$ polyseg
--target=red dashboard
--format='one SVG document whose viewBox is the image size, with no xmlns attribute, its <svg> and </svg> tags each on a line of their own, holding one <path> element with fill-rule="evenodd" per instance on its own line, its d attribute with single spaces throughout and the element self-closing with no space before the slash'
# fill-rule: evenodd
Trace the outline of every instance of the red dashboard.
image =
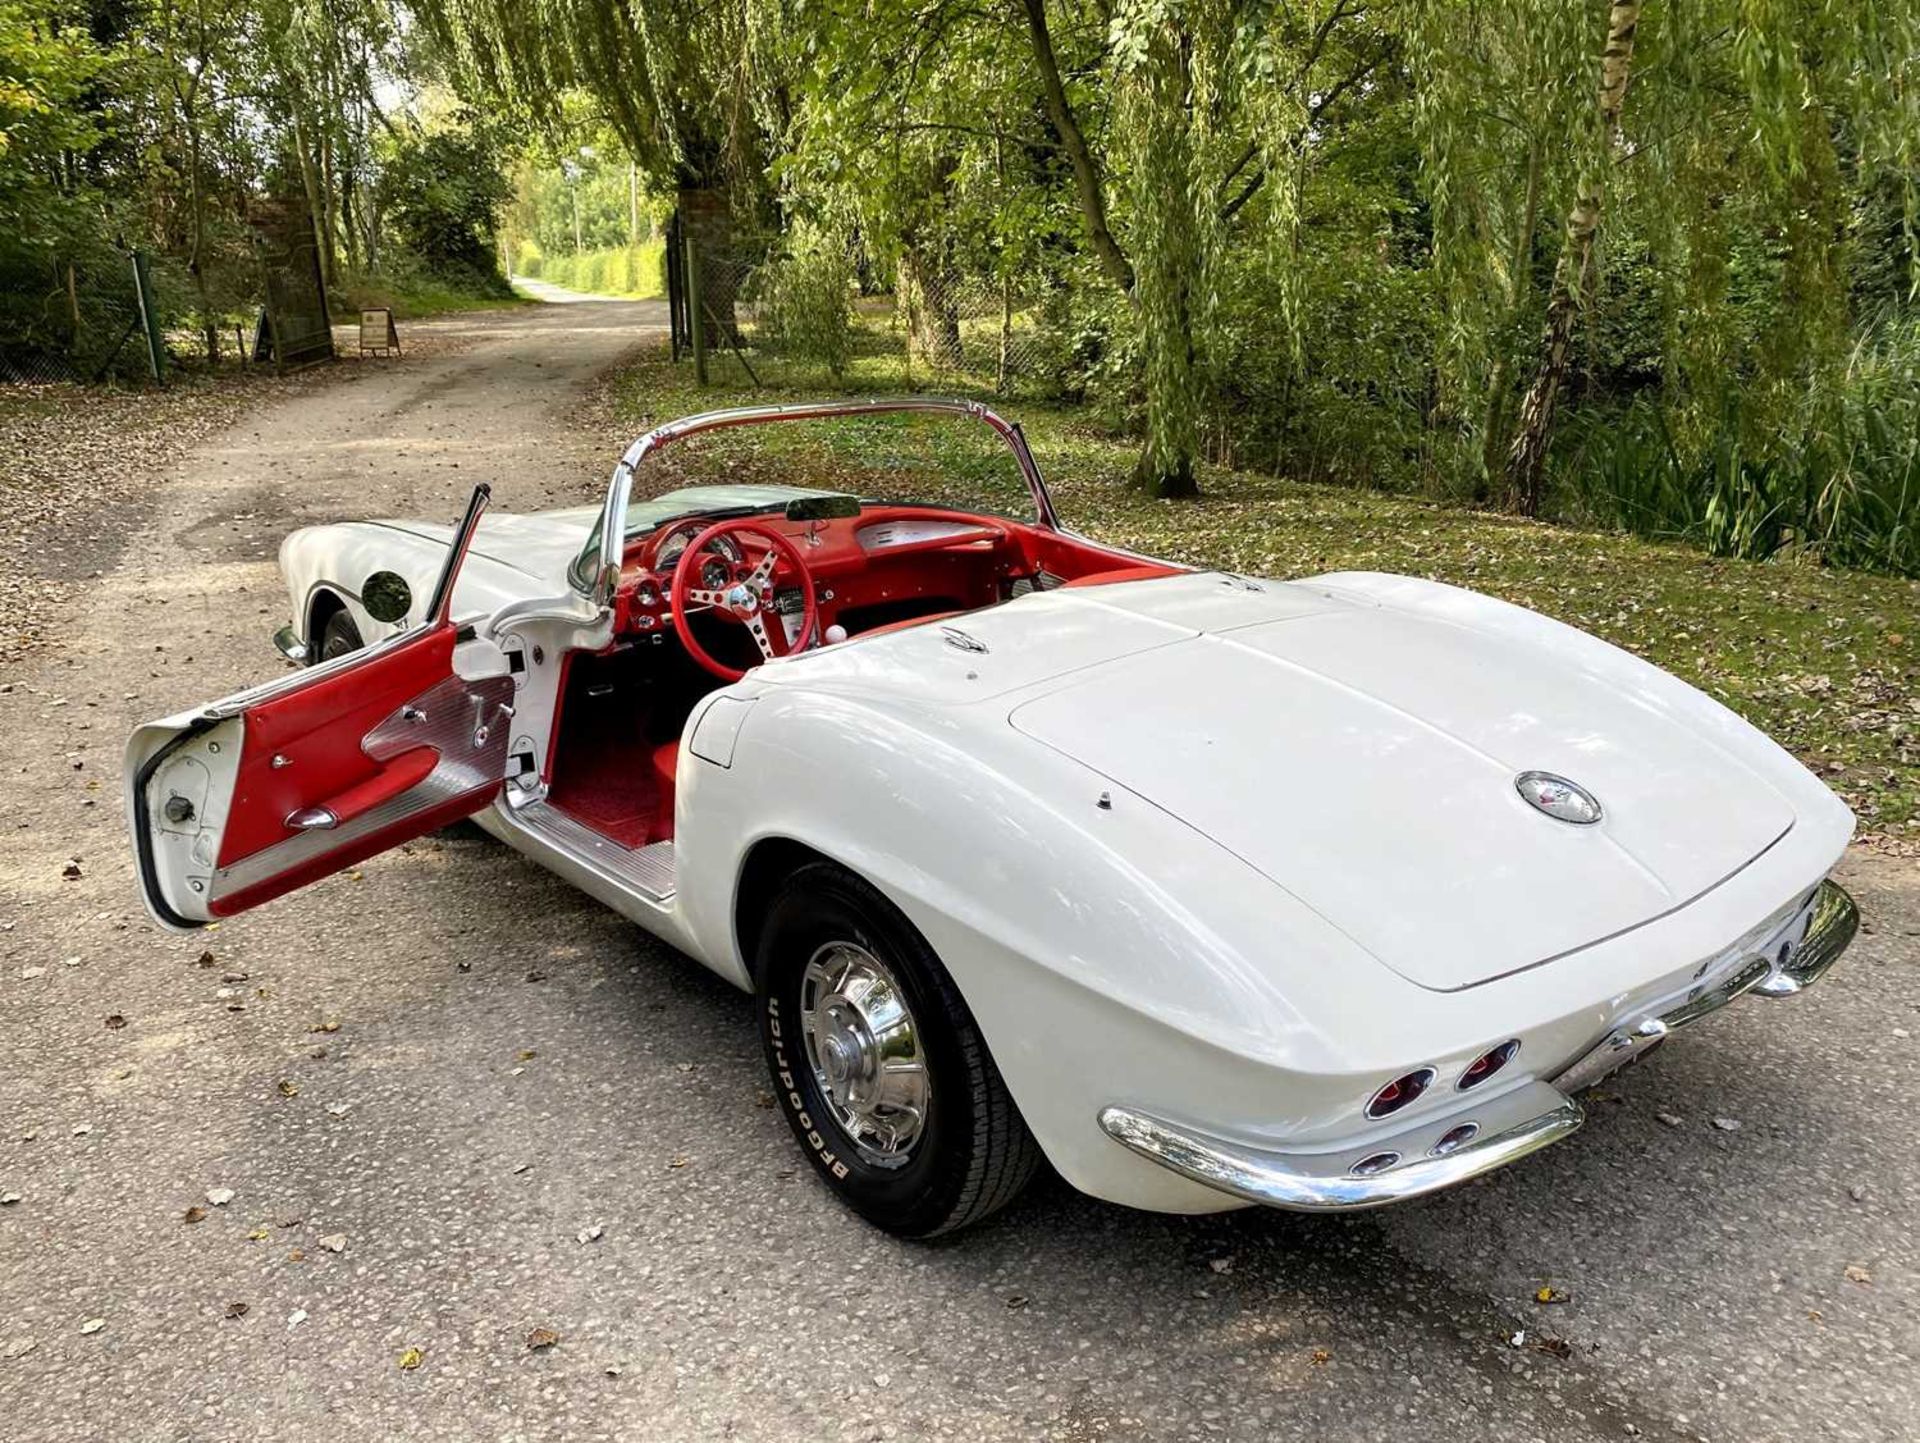
<svg viewBox="0 0 1920 1443">
<path fill-rule="evenodd" d="M 840 623 L 852 634 L 922 611 L 968 610 L 1003 599 L 1014 582 L 1046 574 L 1064 580 L 1137 563 L 1137 559 L 1046 528 L 984 514 L 920 506 L 866 505 L 857 516 L 810 522 L 789 520 L 777 513 L 741 518 L 743 523 L 785 536 L 804 559 L 816 588 L 822 628 Z M 669 587 L 679 552 L 713 518 L 691 517 L 670 522 L 629 544 L 618 595 L 617 626 L 620 633 L 659 636 L 674 629 Z M 747 533 L 739 541 L 749 563 L 765 553 Z"/>
</svg>

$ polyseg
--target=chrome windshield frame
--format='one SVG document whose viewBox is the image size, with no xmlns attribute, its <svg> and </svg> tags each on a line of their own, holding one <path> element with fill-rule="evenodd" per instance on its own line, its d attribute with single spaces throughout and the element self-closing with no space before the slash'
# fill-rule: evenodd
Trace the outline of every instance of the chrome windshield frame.
<svg viewBox="0 0 1920 1443">
<path fill-rule="evenodd" d="M 678 440 L 706 432 L 746 425 L 895 413 L 954 414 L 979 420 L 998 434 L 1008 447 L 1033 498 L 1036 524 L 1055 531 L 1061 530 L 1048 490 L 1021 428 L 979 402 L 956 398 L 920 397 L 891 397 L 871 399 L 779 404 L 731 408 L 696 414 L 655 428 L 632 442 L 614 469 L 598 524 L 599 548 L 593 575 L 583 575 L 584 552 L 569 570 L 569 582 L 603 606 L 610 605 L 625 550 L 624 518 L 631 500 L 633 479 L 641 463 L 651 454 Z"/>
</svg>

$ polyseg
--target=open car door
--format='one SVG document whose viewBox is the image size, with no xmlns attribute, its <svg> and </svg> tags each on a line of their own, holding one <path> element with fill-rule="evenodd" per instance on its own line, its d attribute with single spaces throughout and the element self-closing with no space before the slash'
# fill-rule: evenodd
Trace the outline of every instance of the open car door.
<svg viewBox="0 0 1920 1443">
<path fill-rule="evenodd" d="M 346 656 L 134 731 L 127 750 L 126 801 L 144 897 L 151 915 L 169 928 L 188 929 L 235 914 L 485 808 L 504 784 L 513 684 L 505 659 L 490 642 L 461 634 L 450 617 L 455 582 L 490 492 L 476 487 L 421 625 Z"/>
</svg>

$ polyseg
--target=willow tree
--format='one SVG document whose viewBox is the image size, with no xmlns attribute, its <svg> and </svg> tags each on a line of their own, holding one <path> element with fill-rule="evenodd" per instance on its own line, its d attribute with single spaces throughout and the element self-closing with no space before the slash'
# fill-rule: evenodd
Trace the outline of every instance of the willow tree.
<svg viewBox="0 0 1920 1443">
<path fill-rule="evenodd" d="M 1214 363 L 1210 349 L 1220 259 L 1227 246 L 1241 247 L 1284 275 L 1296 257 L 1299 189 L 1324 115 L 1363 88 L 1392 48 L 1361 0 L 1122 0 L 1006 0 L 1005 10 L 982 9 L 963 0 L 832 0 L 810 14 L 813 68 L 802 81 L 795 161 L 782 171 L 792 199 L 804 206 L 829 191 L 852 195 L 868 238 L 898 237 L 905 251 L 929 212 L 993 238 L 997 267 L 1027 267 L 1043 257 L 1076 289 L 1102 288 L 1115 306 L 1123 351 L 1138 358 L 1137 391 L 1147 421 L 1137 483 L 1153 495 L 1193 495 Z M 1271 343 L 1290 354 L 1300 353 L 1298 313 L 1283 282 Z"/>
<path fill-rule="evenodd" d="M 466 93 L 506 106 L 557 129 L 569 94 L 586 93 L 642 171 L 674 192 L 682 216 L 703 256 L 704 299 L 725 322 L 731 315 L 737 273 L 735 221 L 760 206 L 785 111 L 780 11 L 749 0 L 669 0 L 655 5 L 628 0 L 424 0 L 419 10 L 452 58 Z"/>
<path fill-rule="evenodd" d="M 1843 263 L 1849 244 L 1848 196 L 1879 175 L 1900 188 L 1911 238 L 1920 117 L 1915 0 L 1705 0 L 1698 4 L 1621 0 L 1423 0 L 1408 13 L 1423 179 L 1432 206 L 1435 272 L 1448 319 L 1441 359 L 1452 411 L 1480 460 L 1479 492 L 1530 515 L 1541 510 L 1558 401 L 1569 380 L 1581 319 L 1594 311 L 1610 227 L 1625 228 L 1648 244 L 1666 329 L 1660 340 L 1670 402 L 1737 387 L 1802 391 L 1810 376 L 1842 359 L 1850 329 Z M 1775 324 L 1754 342 L 1726 335 L 1736 231 L 1752 238 L 1743 285 L 1770 291 Z"/>
</svg>

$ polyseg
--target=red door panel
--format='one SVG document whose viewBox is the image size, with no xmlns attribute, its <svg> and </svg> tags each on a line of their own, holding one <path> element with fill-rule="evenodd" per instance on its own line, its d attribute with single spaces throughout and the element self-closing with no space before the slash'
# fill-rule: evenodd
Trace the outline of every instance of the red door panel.
<svg viewBox="0 0 1920 1443">
<path fill-rule="evenodd" d="M 442 627 L 396 644 L 372 666 L 353 667 L 249 709 L 230 819 L 220 847 L 218 862 L 225 868 L 295 834 L 286 820 L 302 808 L 318 806 L 356 786 L 375 780 L 385 769 L 366 754 L 361 742 L 380 722 L 451 674 L 453 628 Z"/>
<path fill-rule="evenodd" d="M 462 642 L 449 614 L 453 580 L 487 498 L 484 486 L 474 494 L 421 627 L 361 653 L 136 731 L 128 750 L 128 804 L 146 900 L 153 915 L 168 927 L 187 928 L 232 915 L 485 807 L 504 783 L 514 683 L 501 654 L 485 641 Z"/>
</svg>

